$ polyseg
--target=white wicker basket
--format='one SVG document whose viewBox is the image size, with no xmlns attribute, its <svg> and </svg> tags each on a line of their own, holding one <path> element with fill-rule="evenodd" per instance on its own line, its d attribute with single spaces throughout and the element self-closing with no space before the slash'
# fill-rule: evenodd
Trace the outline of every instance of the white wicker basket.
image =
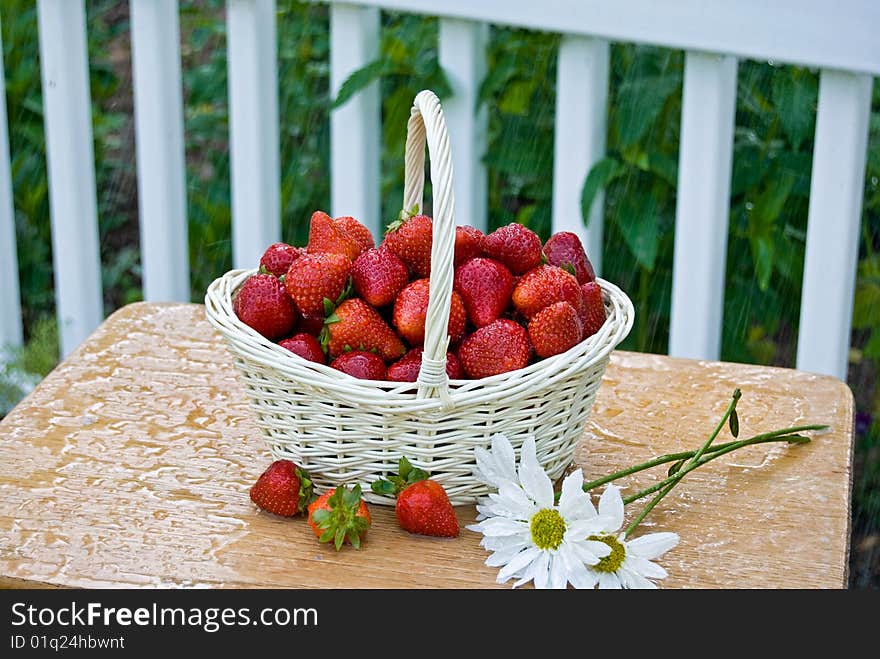
<svg viewBox="0 0 880 659">
<path fill-rule="evenodd" d="M 256 419 L 275 458 L 288 458 L 310 470 L 319 489 L 346 483 L 360 483 L 367 494 L 372 481 L 397 469 L 398 459 L 404 455 L 443 484 L 454 504 L 471 503 L 487 491 L 473 476 L 475 446 L 488 446 L 493 433 L 504 432 L 517 449 L 528 435 L 536 437 L 538 458 L 553 479 L 559 477 L 572 459 L 612 350 L 630 331 L 635 313 L 629 299 L 619 288 L 601 279 L 608 318 L 599 332 L 565 352 L 515 371 L 477 380 L 448 381 L 445 370 L 446 335 L 453 278 L 454 231 L 453 170 L 446 126 L 439 100 L 430 90 L 417 95 L 408 124 L 404 209 L 422 205 L 426 137 L 431 158 L 431 177 L 433 184 L 433 238 L 431 279 L 423 362 L 417 384 L 359 380 L 329 367 L 302 359 L 268 340 L 240 321 L 232 310 L 232 295 L 255 270 L 233 270 L 212 282 L 205 298 L 207 318 L 225 338 L 252 404 Z M 390 500 L 366 494 L 370 501 L 391 504 Z"/>
</svg>

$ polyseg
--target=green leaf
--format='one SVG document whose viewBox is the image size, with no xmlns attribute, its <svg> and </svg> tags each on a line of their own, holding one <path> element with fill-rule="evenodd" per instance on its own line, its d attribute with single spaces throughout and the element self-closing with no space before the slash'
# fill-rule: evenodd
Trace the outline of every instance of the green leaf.
<svg viewBox="0 0 880 659">
<path fill-rule="evenodd" d="M 329 323 L 332 322 L 337 322 L 340 320 L 333 313 L 336 307 L 333 301 L 325 297 L 323 300 L 323 304 L 324 314 L 327 318 L 325 322 Z M 337 320 L 331 320 L 331 318 L 335 318 Z"/>
<path fill-rule="evenodd" d="M 631 146 L 642 139 L 650 126 L 657 119 L 667 98 L 678 91 L 681 84 L 681 76 L 666 74 L 645 76 L 626 81 L 620 86 L 617 97 L 616 129 L 621 147 Z"/>
<path fill-rule="evenodd" d="M 734 438 L 738 437 L 739 433 L 739 423 L 738 414 L 735 408 L 729 416 L 729 426 L 731 434 Z"/>
<path fill-rule="evenodd" d="M 506 114 L 523 116 L 527 115 L 530 105 L 531 99 L 536 87 L 537 83 L 534 79 L 529 78 L 525 80 L 517 80 L 509 84 L 502 94 L 498 104 L 498 110 Z"/>
<path fill-rule="evenodd" d="M 854 328 L 858 329 L 873 328 L 880 327 L 880 282 L 867 280 L 869 281 L 860 280 L 856 288 L 852 323 Z"/>
<path fill-rule="evenodd" d="M 581 193 L 581 209 L 582 217 L 585 227 L 588 224 L 591 208 L 597 194 L 611 182 L 619 177 L 626 171 L 626 167 L 615 158 L 604 158 L 593 166 L 585 179 Z"/>
<path fill-rule="evenodd" d="M 412 469 L 412 465 L 411 464 L 406 457 L 400 457 L 398 464 L 398 473 L 400 477 L 405 481 Z"/>
<path fill-rule="evenodd" d="M 371 483 L 371 490 L 378 495 L 382 496 L 395 497 L 398 489 L 395 484 L 388 480 L 381 479 Z"/>
<path fill-rule="evenodd" d="M 386 72 L 386 61 L 380 58 L 371 62 L 350 74 L 340 87 L 338 94 L 331 107 L 333 109 L 337 108 L 344 104 L 359 91 L 363 89 Z"/>
<path fill-rule="evenodd" d="M 659 226 L 659 220 L 656 210 L 657 200 L 652 196 L 638 197 L 634 195 L 630 195 L 623 198 L 617 217 L 618 226 L 627 245 L 640 266 L 651 272 L 655 267 L 660 239 Z"/>
<path fill-rule="evenodd" d="M 798 150 L 803 142 L 812 134 L 815 120 L 815 107 L 818 95 L 818 83 L 815 75 L 805 71 L 797 71 L 793 73 L 787 70 L 777 71 L 773 79 L 772 90 L 772 98 L 780 124 L 794 150 Z"/>
</svg>

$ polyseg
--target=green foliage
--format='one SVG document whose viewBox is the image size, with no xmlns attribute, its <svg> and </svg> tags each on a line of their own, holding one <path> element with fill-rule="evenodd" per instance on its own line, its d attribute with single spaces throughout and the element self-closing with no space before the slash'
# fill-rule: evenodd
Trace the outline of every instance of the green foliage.
<svg viewBox="0 0 880 659">
<path fill-rule="evenodd" d="M 44 316 L 37 321 L 32 328 L 30 340 L 21 348 L 0 350 L 0 419 L 9 412 L 12 408 L 39 380 L 53 369 L 58 359 L 58 335 L 57 322 L 53 316 Z"/>
</svg>

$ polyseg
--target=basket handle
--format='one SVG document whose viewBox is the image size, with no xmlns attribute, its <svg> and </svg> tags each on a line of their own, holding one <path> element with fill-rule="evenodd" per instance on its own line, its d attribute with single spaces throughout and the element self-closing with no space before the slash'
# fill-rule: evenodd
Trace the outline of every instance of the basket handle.
<svg viewBox="0 0 880 659">
<path fill-rule="evenodd" d="M 454 274 L 453 266 L 455 231 L 452 158 L 446 124 L 439 100 L 433 92 L 425 89 L 416 96 L 408 123 L 405 159 L 404 210 L 416 205 L 423 211 L 424 165 L 424 154 L 426 139 L 430 156 L 430 172 L 433 188 L 433 227 L 430 281 L 424 348 L 421 367 L 417 380 L 419 398 L 439 397 L 444 408 L 449 409 L 452 405 L 446 371 L 446 356 L 449 340 L 447 331 Z"/>
</svg>

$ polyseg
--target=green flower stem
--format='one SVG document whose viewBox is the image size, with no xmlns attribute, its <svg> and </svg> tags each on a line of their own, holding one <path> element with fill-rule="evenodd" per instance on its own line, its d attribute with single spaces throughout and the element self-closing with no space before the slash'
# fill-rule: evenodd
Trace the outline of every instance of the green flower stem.
<svg viewBox="0 0 880 659">
<path fill-rule="evenodd" d="M 693 470 L 720 456 L 746 446 L 775 442 L 801 443 L 808 443 L 810 439 L 799 435 L 784 435 L 777 437 L 757 439 L 753 438 L 736 442 L 727 443 L 711 454 L 700 459 L 699 463 L 683 468 L 678 472 L 655 484 L 628 497 L 624 498 L 624 504 L 627 505 L 654 492 L 679 479 L 678 474 L 684 475 Z M 806 429 L 821 429 L 821 427 L 811 427 Z"/>
<path fill-rule="evenodd" d="M 583 485 L 583 490 L 587 492 L 607 483 L 612 482 L 626 476 L 667 463 L 685 460 L 693 457 L 697 451 L 691 450 L 659 456 L 650 460 L 588 482 Z M 827 429 L 826 425 L 806 425 L 787 428 L 760 434 L 747 439 L 714 444 L 706 450 L 705 454 L 715 453 L 734 445 L 738 446 L 781 441 L 779 437 L 802 431 Z"/>
<path fill-rule="evenodd" d="M 735 411 L 737 403 L 741 396 L 741 392 L 738 387 L 734 392 L 731 400 L 724 414 L 710 435 L 698 451 L 676 472 L 653 488 L 648 488 L 653 491 L 660 490 L 625 530 L 625 535 L 627 539 L 650 512 L 672 489 L 686 474 L 714 458 L 737 449 L 755 441 L 743 440 L 743 443 L 737 442 L 723 449 L 713 452 L 703 461 L 702 458 L 718 435 L 730 417 Z M 753 439 L 764 439 L 768 438 L 758 435 Z M 788 440 L 795 440 L 795 436 L 790 436 Z M 781 436 L 777 435 L 777 440 Z"/>
</svg>

